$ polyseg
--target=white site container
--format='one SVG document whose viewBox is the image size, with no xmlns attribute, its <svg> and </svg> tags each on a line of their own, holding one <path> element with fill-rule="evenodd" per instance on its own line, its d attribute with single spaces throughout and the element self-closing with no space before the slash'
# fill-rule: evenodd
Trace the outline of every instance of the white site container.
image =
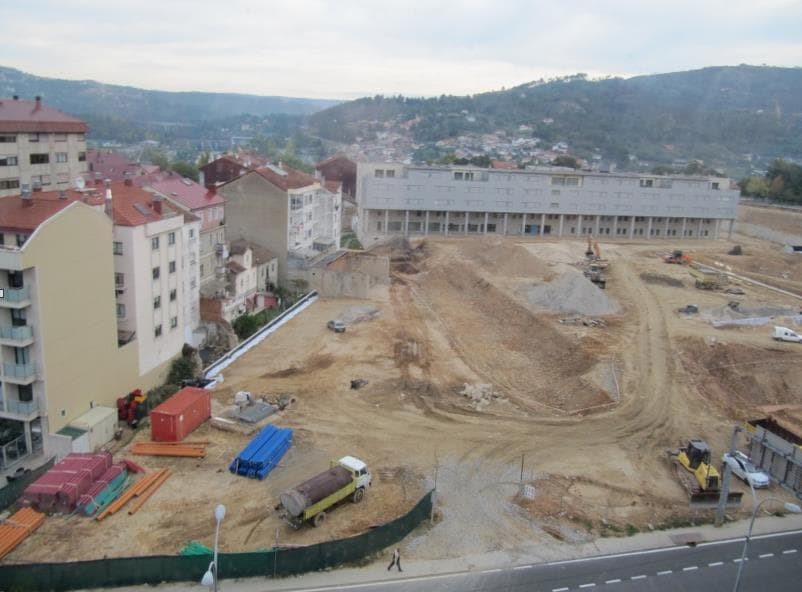
<svg viewBox="0 0 802 592">
<path fill-rule="evenodd" d="M 90 451 L 94 452 L 102 446 L 113 439 L 117 428 L 118 418 L 118 413 L 117 409 L 106 407 L 95 407 L 90 410 L 69 424 L 71 426 L 86 431 L 89 437 L 89 445 Z"/>
</svg>

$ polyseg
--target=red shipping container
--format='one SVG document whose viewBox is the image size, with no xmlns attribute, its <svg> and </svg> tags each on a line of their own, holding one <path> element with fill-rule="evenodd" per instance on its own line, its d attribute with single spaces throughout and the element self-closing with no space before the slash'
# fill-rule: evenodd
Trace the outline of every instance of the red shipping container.
<svg viewBox="0 0 802 592">
<path fill-rule="evenodd" d="M 182 440 L 200 425 L 211 417 L 211 403 L 210 392 L 204 389 L 193 387 L 185 387 L 151 411 L 150 417 L 151 423 L 151 437 L 153 441 L 170 442 L 177 442 Z"/>
</svg>

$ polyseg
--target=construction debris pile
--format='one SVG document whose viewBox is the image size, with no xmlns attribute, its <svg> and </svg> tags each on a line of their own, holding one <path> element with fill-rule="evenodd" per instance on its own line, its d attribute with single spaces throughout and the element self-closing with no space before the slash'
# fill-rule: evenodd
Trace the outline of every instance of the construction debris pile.
<svg viewBox="0 0 802 592">
<path fill-rule="evenodd" d="M 580 273 L 574 272 L 567 272 L 551 282 L 534 286 L 529 289 L 527 294 L 530 304 L 558 313 L 566 314 L 589 315 L 587 316 L 613 314 L 618 310 L 618 306 L 613 299 L 597 287 Z"/>
<path fill-rule="evenodd" d="M 578 317 L 562 318 L 558 320 L 559 323 L 567 325 L 579 325 L 583 326 L 603 328 L 607 326 L 607 322 L 602 319 L 579 316 Z"/>
<path fill-rule="evenodd" d="M 506 399 L 494 389 L 492 385 L 488 384 L 467 384 L 467 382 L 459 393 L 470 401 L 472 407 L 478 411 L 481 411 L 488 406 L 494 401 L 506 401 Z"/>
</svg>

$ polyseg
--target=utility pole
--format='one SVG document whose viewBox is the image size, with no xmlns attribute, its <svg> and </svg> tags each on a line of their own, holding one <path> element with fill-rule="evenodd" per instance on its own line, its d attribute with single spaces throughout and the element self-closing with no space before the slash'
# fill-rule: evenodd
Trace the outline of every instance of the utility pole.
<svg viewBox="0 0 802 592">
<path fill-rule="evenodd" d="M 728 495 L 729 491 L 731 475 L 731 468 L 728 462 L 724 464 L 721 487 L 721 491 L 715 518 L 715 526 L 718 527 L 722 526 L 724 520 Z M 734 456 L 736 450 L 737 436 L 743 429 L 740 425 L 735 425 L 733 431 L 729 452 L 730 456 Z"/>
</svg>

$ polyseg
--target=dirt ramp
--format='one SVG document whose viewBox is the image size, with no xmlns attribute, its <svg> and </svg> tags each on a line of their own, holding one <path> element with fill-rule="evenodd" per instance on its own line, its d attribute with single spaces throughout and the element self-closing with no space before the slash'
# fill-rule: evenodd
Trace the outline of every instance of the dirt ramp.
<svg viewBox="0 0 802 592">
<path fill-rule="evenodd" d="M 483 271 L 496 275 L 510 277 L 518 277 L 542 280 L 549 280 L 553 275 L 553 271 L 545 261 L 534 255 L 525 248 L 508 240 L 497 238 L 484 238 L 479 240 L 466 241 L 460 248 L 461 256 Z"/>
</svg>

